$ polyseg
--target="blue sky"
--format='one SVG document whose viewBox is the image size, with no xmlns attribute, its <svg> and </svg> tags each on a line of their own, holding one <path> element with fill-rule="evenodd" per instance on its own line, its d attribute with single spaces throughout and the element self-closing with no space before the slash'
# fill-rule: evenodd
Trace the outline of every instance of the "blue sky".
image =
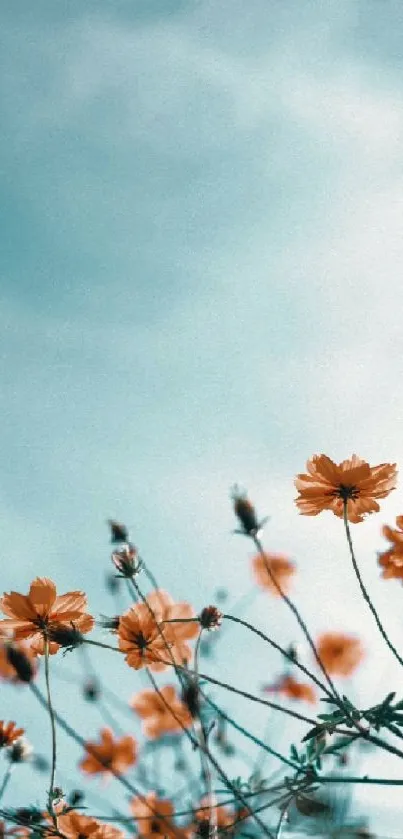
<svg viewBox="0 0 403 839">
<path fill-rule="evenodd" d="M 2 5 L 3 127 L 0 142 L 3 175 L 0 334 L 2 371 L 1 502 L 4 589 L 25 591 L 35 574 L 51 575 L 62 591 L 77 587 L 88 591 L 93 612 L 111 609 L 102 585 L 108 562 L 106 518 L 111 515 L 130 523 L 134 539 L 163 585 L 178 599 L 189 598 L 197 609 L 212 599 L 216 587 L 227 583 L 234 600 L 251 586 L 248 544 L 229 535 L 233 524 L 227 489 L 236 481 L 243 483 L 271 519 L 266 538 L 268 547 L 290 553 L 299 565 L 296 596 L 315 633 L 333 626 L 360 632 L 372 653 L 362 673 L 362 689 L 373 691 L 386 675 L 397 678 L 355 589 L 340 521 L 299 517 L 294 505 L 293 477 L 312 453 L 324 451 L 337 461 L 355 452 L 372 462 L 403 462 L 402 329 L 402 147 L 403 107 L 401 37 L 403 14 L 401 2 L 278 2 L 103 2 L 21 2 Z M 383 548 L 380 525 L 403 511 L 400 486 L 377 515 L 353 530 L 367 582 L 395 640 L 402 637 L 400 585 L 379 583 L 375 552 Z M 249 615 L 283 639 L 297 636 L 290 619 L 262 595 Z M 241 685 L 250 642 L 228 636 L 233 678 Z M 262 669 L 281 664 L 257 653 L 248 660 L 248 676 L 258 686 Z M 16 693 L 4 688 L 4 708 L 15 709 Z M 30 738 L 47 736 L 46 719 Z"/>
</svg>

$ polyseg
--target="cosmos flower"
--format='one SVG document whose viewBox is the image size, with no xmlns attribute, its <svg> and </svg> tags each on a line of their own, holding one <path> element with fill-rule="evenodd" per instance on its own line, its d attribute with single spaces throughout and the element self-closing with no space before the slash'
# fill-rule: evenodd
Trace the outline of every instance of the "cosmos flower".
<svg viewBox="0 0 403 839">
<path fill-rule="evenodd" d="M 295 480 L 295 485 L 299 493 L 295 503 L 303 515 L 316 515 L 325 510 L 331 510 L 337 517 L 343 517 L 345 501 L 347 505 L 347 519 L 354 523 L 362 522 L 365 515 L 379 511 L 379 505 L 376 499 L 384 498 L 395 488 L 397 475 L 396 464 L 382 464 L 372 467 L 366 462 L 354 454 L 351 459 L 344 460 L 338 465 L 325 455 L 315 455 L 307 461 L 308 474 L 298 474 Z"/>
<path fill-rule="evenodd" d="M 163 671 L 172 663 L 182 664 L 190 660 L 193 651 L 185 641 L 196 636 L 199 630 L 194 611 L 188 603 L 175 603 L 169 594 L 161 590 L 157 590 L 148 595 L 146 603 L 139 603 L 129 608 L 120 618 L 118 630 L 119 648 L 126 653 L 126 662 L 136 670 L 146 666 L 155 671 Z"/>
<path fill-rule="evenodd" d="M 164 634 L 168 633 L 171 644 L 171 653 L 176 663 L 181 664 L 185 662 L 189 663 L 192 657 L 192 650 L 187 641 L 196 637 L 199 633 L 199 627 L 195 612 L 192 606 L 186 602 L 175 603 L 170 594 L 163 590 L 158 589 L 147 596 L 147 601 L 152 610 L 158 617 L 158 619 L 163 625 Z"/>
<path fill-rule="evenodd" d="M 85 815 L 74 810 L 68 812 L 59 814 L 57 818 L 58 830 L 66 839 L 124 839 L 124 835 L 122 831 L 110 824 L 103 823 L 92 817 Z M 52 824 L 52 829 L 45 833 L 48 839 L 54 835 L 54 828 Z M 48 816 L 47 821 L 52 822 L 51 816 Z"/>
<path fill-rule="evenodd" d="M 284 696 L 290 699 L 306 701 L 312 704 L 316 703 L 317 699 L 316 692 L 312 686 L 306 683 L 298 682 L 295 678 L 288 674 L 284 674 L 277 682 L 272 685 L 267 685 L 263 687 L 263 691 L 267 693 L 276 693 Z"/>
<path fill-rule="evenodd" d="M 77 630 L 84 633 L 92 630 L 95 620 L 85 612 L 87 601 L 86 595 L 79 591 L 70 592 L 63 595 L 57 595 L 55 585 L 50 579 L 37 577 L 31 584 L 28 595 L 23 595 L 13 591 L 0 598 L 0 608 L 8 617 L 0 622 L 0 629 L 13 630 L 15 640 L 31 639 L 30 646 L 32 651 L 42 655 L 45 651 L 45 641 L 51 629 L 66 628 L 71 629 L 72 623 Z M 53 655 L 59 648 L 59 644 L 53 641 L 49 641 L 49 652 Z"/>
<path fill-rule="evenodd" d="M 7 747 L 11 746 L 14 742 L 20 739 L 24 733 L 24 729 L 20 728 L 16 728 L 15 722 L 10 722 L 6 723 L 2 720 L 0 720 L 0 748 Z"/>
<path fill-rule="evenodd" d="M 403 580 L 403 516 L 397 516 L 396 521 L 397 529 L 393 529 L 387 525 L 383 525 L 382 532 L 384 537 L 390 541 L 392 545 L 388 550 L 378 555 L 378 562 L 382 569 L 382 578 L 387 579 L 394 578 Z"/>
<path fill-rule="evenodd" d="M 125 736 L 120 739 L 114 739 L 112 732 L 109 728 L 103 728 L 100 733 L 100 743 L 95 743 L 90 741 L 86 742 L 85 746 L 88 753 L 82 760 L 79 765 L 82 770 L 88 774 L 102 774 L 107 775 L 111 773 L 116 773 L 121 774 L 131 766 L 135 764 L 137 759 L 137 745 L 135 739 L 129 735 Z"/>
<path fill-rule="evenodd" d="M 189 711 L 177 694 L 174 686 L 166 684 L 159 692 L 151 690 L 145 690 L 139 693 L 131 700 L 130 705 L 143 721 L 143 733 L 151 739 L 156 739 L 162 735 L 181 732 L 192 724 L 192 718 Z M 172 709 L 172 714 L 169 709 Z"/>
<path fill-rule="evenodd" d="M 354 672 L 365 656 L 360 639 L 340 633 L 330 632 L 320 636 L 316 645 L 318 655 L 322 663 L 328 674 L 332 675 L 349 676 Z"/>
<path fill-rule="evenodd" d="M 269 567 L 279 586 L 283 593 L 287 593 L 289 589 L 291 579 L 296 571 L 296 565 L 285 556 L 280 554 L 265 552 L 264 557 L 259 553 L 252 558 L 252 568 L 257 584 L 268 591 L 275 596 L 281 596 L 279 591 L 268 573 L 267 566 Z"/>
<path fill-rule="evenodd" d="M 189 835 L 188 830 L 175 826 L 172 820 L 174 813 L 174 808 L 172 804 L 169 800 L 164 800 L 157 797 L 156 793 L 152 792 L 142 798 L 133 798 L 130 802 L 130 806 L 133 816 L 137 822 L 139 834 L 139 839 L 146 839 L 151 836 L 154 839 L 184 839 L 188 839 Z"/>
</svg>

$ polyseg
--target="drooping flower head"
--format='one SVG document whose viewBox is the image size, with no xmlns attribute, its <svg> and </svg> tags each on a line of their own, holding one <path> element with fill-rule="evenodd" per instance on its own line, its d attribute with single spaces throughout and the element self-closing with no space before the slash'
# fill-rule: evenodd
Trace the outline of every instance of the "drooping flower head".
<svg viewBox="0 0 403 839">
<path fill-rule="evenodd" d="M 280 597 L 280 593 L 268 571 L 268 567 L 282 592 L 286 594 L 289 589 L 291 579 L 296 571 L 296 565 L 285 556 L 281 554 L 265 552 L 264 556 L 259 553 L 252 558 L 252 568 L 257 584 L 268 591 L 275 596 Z"/>
<path fill-rule="evenodd" d="M 393 529 L 387 525 L 383 526 L 382 531 L 385 538 L 389 540 L 392 544 L 389 549 L 378 556 L 378 562 L 382 569 L 382 578 L 387 579 L 395 578 L 403 580 L 403 516 L 396 517 L 396 524 L 397 528 Z"/>
<path fill-rule="evenodd" d="M 267 693 L 275 693 L 286 697 L 293 700 L 300 700 L 315 704 L 317 700 L 316 692 L 310 684 L 299 682 L 294 677 L 289 674 L 284 674 L 279 680 L 272 685 L 267 685 L 263 686 L 263 691 Z"/>
<path fill-rule="evenodd" d="M 52 630 L 65 627 L 71 629 L 72 624 L 77 630 L 83 633 L 90 631 L 94 624 L 94 618 L 85 612 L 87 601 L 86 595 L 79 591 L 70 592 L 63 595 L 57 595 L 55 585 L 50 579 L 37 577 L 31 584 L 28 595 L 23 595 L 13 591 L 0 598 L 0 608 L 8 617 L 0 622 L 0 629 L 12 630 L 16 641 L 29 638 L 31 650 L 37 654 L 43 654 L 45 650 L 45 639 L 49 639 Z M 53 655 L 61 646 L 54 641 L 49 641 L 49 652 Z"/>
<path fill-rule="evenodd" d="M 358 638 L 340 633 L 330 632 L 320 636 L 316 645 L 318 654 L 321 661 L 328 674 L 332 675 L 349 676 L 354 672 L 363 659 L 365 654 L 361 643 Z"/>
<path fill-rule="evenodd" d="M 79 765 L 82 770 L 89 774 L 101 774 L 106 775 L 116 773 L 121 774 L 131 766 L 135 764 L 137 759 L 137 744 L 134 738 L 129 735 L 125 736 L 120 739 L 114 739 L 112 732 L 109 728 L 103 728 L 100 733 L 100 743 L 96 743 L 88 741 L 85 745 L 88 754 L 83 758 Z"/>
<path fill-rule="evenodd" d="M 396 486 L 397 473 L 396 464 L 382 464 L 373 467 L 353 453 L 351 459 L 344 460 L 338 465 L 325 455 L 315 455 L 307 461 L 308 474 L 298 474 L 294 482 L 299 494 L 295 501 L 301 513 L 305 515 L 316 515 L 325 510 L 331 510 L 337 517 L 343 517 L 345 502 L 347 506 L 347 517 L 350 522 L 356 523 L 364 521 L 364 515 L 379 511 L 379 505 L 376 499 L 385 498 Z"/>
<path fill-rule="evenodd" d="M 143 721 L 143 730 L 145 735 L 151 739 L 156 739 L 165 734 L 179 733 L 192 724 L 192 717 L 186 706 L 177 694 L 174 686 L 166 684 L 159 692 L 151 690 L 145 690 L 139 693 L 131 700 L 130 705 Z"/>
</svg>

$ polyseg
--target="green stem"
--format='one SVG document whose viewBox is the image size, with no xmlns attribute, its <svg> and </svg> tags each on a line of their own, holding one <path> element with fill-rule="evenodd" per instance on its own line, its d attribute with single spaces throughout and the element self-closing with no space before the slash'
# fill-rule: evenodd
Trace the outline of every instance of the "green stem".
<svg viewBox="0 0 403 839">
<path fill-rule="evenodd" d="M 312 673 L 303 665 L 296 660 L 292 655 L 285 650 L 268 636 L 248 622 L 240 618 L 228 614 L 224 614 L 223 617 L 225 619 L 241 625 L 248 629 L 270 645 L 279 652 L 296 667 L 299 669 L 308 677 L 329 697 L 333 697 L 333 695 L 327 687 Z"/>
<path fill-rule="evenodd" d="M 0 789 L 0 802 L 2 798 L 5 791 L 7 787 L 12 773 L 13 766 L 14 765 L 10 764 L 5 773 Z"/>
<path fill-rule="evenodd" d="M 294 615 L 311 649 L 316 661 L 326 680 L 333 696 L 340 701 L 340 698 L 331 678 L 327 672 L 319 656 L 314 642 L 305 623 L 293 601 L 287 596 L 279 584 L 267 561 L 265 552 L 258 536 L 254 535 L 252 538 L 264 562 L 266 570 L 272 583 L 283 600 Z"/>
<path fill-rule="evenodd" d="M 51 770 L 49 794 L 48 797 L 48 808 L 55 825 L 57 828 L 57 818 L 54 812 L 53 799 L 54 801 L 54 788 L 56 765 L 57 750 L 56 747 L 56 731 L 54 711 L 51 698 L 49 668 L 49 642 L 48 638 L 44 638 L 45 652 L 45 677 L 48 709 L 51 726 L 52 748 Z"/>
<path fill-rule="evenodd" d="M 382 624 L 375 607 L 373 604 L 362 579 L 360 571 L 358 567 L 354 552 L 348 520 L 347 513 L 347 501 L 345 499 L 343 509 L 343 517 L 350 554 L 353 566 L 360 588 L 362 594 L 373 615 L 379 630 L 385 642 L 394 655 L 398 662 L 403 666 L 403 660 L 390 640 Z"/>
</svg>

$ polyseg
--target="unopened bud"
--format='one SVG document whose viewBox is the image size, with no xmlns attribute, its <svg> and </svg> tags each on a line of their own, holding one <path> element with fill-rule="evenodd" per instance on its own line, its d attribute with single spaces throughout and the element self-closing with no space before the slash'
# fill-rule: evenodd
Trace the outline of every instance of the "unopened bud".
<svg viewBox="0 0 403 839">
<path fill-rule="evenodd" d="M 127 578 L 132 578 L 140 572 L 142 567 L 142 563 L 138 555 L 137 549 L 129 543 L 119 550 L 113 552 L 111 558 L 113 563 L 121 576 Z"/>
<path fill-rule="evenodd" d="M 7 643 L 5 648 L 8 662 L 16 670 L 16 675 L 20 681 L 27 683 L 31 682 L 35 675 L 35 670 L 31 661 L 23 651 L 12 643 Z"/>
</svg>

